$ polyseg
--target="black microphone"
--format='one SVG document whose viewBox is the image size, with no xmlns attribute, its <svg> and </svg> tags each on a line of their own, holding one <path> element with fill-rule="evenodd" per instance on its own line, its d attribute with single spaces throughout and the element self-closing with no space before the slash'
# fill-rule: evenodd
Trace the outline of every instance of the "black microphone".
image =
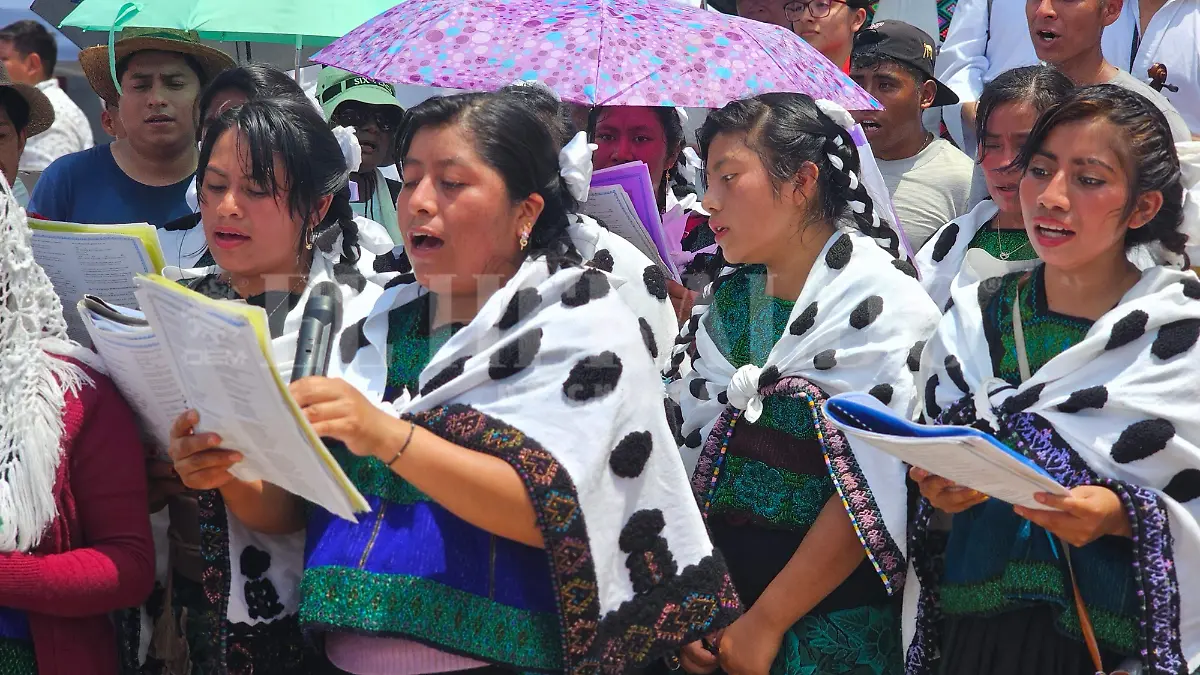
<svg viewBox="0 0 1200 675">
<path fill-rule="evenodd" d="M 340 328 L 342 317 L 342 303 L 340 290 L 337 284 L 331 281 L 323 281 L 313 288 L 305 305 L 297 337 L 295 357 L 290 381 L 294 382 L 304 377 L 315 375 L 325 375 L 328 367 L 333 337 Z"/>
</svg>

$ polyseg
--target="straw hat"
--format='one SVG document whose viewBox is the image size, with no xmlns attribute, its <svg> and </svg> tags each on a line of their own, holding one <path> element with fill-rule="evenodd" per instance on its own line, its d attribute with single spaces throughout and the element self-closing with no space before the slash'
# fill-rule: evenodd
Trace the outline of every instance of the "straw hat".
<svg viewBox="0 0 1200 675">
<path fill-rule="evenodd" d="M 27 103 L 29 110 L 29 115 L 25 130 L 27 137 L 31 137 L 49 129 L 55 118 L 53 107 L 46 95 L 36 87 L 24 84 L 14 83 L 4 65 L 0 62 L 0 87 L 7 87 L 16 91 Z"/>
<path fill-rule="evenodd" d="M 123 30 L 113 47 L 117 61 L 140 51 L 158 51 L 180 53 L 197 59 L 209 82 L 219 73 L 236 65 L 233 59 L 223 52 L 200 43 L 198 35 L 193 31 L 157 28 L 128 28 Z M 108 45 L 97 45 L 80 51 L 78 57 L 79 65 L 94 91 L 107 103 L 116 103 L 119 98 L 118 88 L 113 80 L 109 59 Z"/>
</svg>

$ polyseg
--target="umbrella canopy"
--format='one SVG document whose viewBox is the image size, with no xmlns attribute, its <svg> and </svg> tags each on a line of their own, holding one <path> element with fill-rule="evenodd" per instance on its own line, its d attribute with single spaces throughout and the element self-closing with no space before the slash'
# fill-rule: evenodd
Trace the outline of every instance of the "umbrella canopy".
<svg viewBox="0 0 1200 675">
<path fill-rule="evenodd" d="M 48 0 L 60 4 L 78 4 L 63 20 L 62 25 L 89 31 L 108 31 L 112 28 L 135 27 L 172 28 L 196 32 L 201 38 L 218 41 L 244 41 L 316 46 L 325 45 L 394 4 L 394 0 L 263 0 L 136 0 Z"/>
<path fill-rule="evenodd" d="M 314 56 L 312 60 L 384 81 L 471 90 L 494 90 L 521 79 L 536 79 L 555 89 L 564 100 L 586 105 L 628 105 L 720 107 L 729 101 L 768 92 L 800 92 L 834 101 L 849 109 L 879 109 L 878 103 L 803 39 L 781 27 L 658 0 L 409 0 L 364 23 Z"/>
</svg>

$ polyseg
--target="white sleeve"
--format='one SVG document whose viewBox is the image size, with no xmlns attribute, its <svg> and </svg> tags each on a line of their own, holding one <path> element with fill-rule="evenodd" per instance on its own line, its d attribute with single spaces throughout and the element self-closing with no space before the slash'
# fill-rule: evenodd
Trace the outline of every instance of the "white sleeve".
<svg viewBox="0 0 1200 675">
<path fill-rule="evenodd" d="M 976 101 L 982 92 L 984 76 L 988 69 L 989 61 L 987 54 L 988 30 L 988 0 L 959 0 L 945 40 L 938 55 L 935 71 L 936 77 L 956 93 L 962 101 Z"/>
</svg>

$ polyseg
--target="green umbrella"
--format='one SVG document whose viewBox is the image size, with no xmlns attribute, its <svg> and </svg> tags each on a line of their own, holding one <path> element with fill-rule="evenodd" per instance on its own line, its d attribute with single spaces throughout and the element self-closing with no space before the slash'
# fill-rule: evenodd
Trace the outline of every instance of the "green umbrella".
<svg viewBox="0 0 1200 675">
<path fill-rule="evenodd" d="M 231 0 L 84 0 L 60 24 L 89 31 L 118 32 L 125 27 L 170 28 L 196 32 L 202 39 L 223 41 L 280 43 L 295 45 L 298 70 L 300 48 L 324 46 L 377 15 L 398 4 L 399 0 Z"/>
</svg>

